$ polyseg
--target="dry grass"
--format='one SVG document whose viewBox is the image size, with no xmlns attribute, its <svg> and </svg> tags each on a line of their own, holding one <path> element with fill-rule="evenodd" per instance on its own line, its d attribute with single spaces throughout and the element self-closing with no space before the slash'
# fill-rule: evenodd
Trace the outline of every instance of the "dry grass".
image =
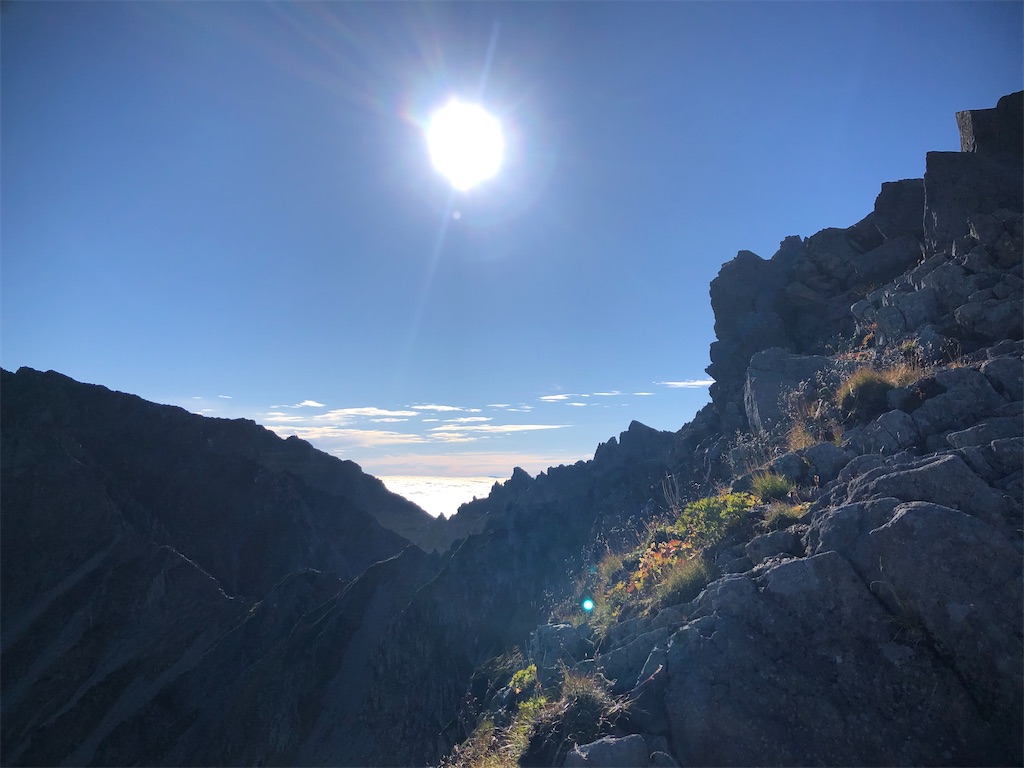
<svg viewBox="0 0 1024 768">
<path fill-rule="evenodd" d="M 763 502 L 785 498 L 794 489 L 794 484 L 783 476 L 774 472 L 761 472 L 754 475 L 751 481 L 751 492 Z"/>
<path fill-rule="evenodd" d="M 810 507 L 808 503 L 793 504 L 777 501 L 770 504 L 765 510 L 764 516 L 760 526 L 766 530 L 773 530 L 786 527 L 802 517 Z"/>
</svg>

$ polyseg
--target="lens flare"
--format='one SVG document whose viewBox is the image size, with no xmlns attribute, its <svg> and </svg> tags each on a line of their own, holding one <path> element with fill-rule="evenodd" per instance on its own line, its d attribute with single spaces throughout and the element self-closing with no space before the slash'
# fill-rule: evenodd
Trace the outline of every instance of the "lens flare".
<svg viewBox="0 0 1024 768">
<path fill-rule="evenodd" d="M 427 143 L 433 165 L 459 191 L 465 191 L 496 175 L 502 164 L 504 153 L 504 139 L 499 121 L 479 105 L 453 99 L 431 116 L 426 132 Z"/>
<path fill-rule="evenodd" d="M 590 612 L 594 609 L 595 605 L 594 601 L 589 598 L 582 600 L 582 607 L 585 612 Z"/>
</svg>

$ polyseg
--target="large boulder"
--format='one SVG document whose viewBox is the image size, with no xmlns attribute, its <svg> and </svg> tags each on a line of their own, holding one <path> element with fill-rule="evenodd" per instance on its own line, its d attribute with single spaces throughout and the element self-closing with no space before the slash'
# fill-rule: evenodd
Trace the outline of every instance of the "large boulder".
<svg viewBox="0 0 1024 768">
<path fill-rule="evenodd" d="M 1006 401 L 993 388 L 983 373 L 971 368 L 952 368 L 934 373 L 934 383 L 942 392 L 925 400 L 911 415 L 920 433 L 924 436 L 934 435 L 971 426 L 1003 405 Z M 928 389 L 932 384 L 926 380 L 918 386 L 922 389 Z"/>
<path fill-rule="evenodd" d="M 991 723 L 998 723 L 1005 734 L 1019 733 L 1023 714 L 1021 693 L 1024 688 L 1024 662 L 1020 634 L 1023 602 L 1020 553 L 1003 534 L 975 517 L 934 503 L 914 502 L 900 505 L 890 521 L 869 533 L 870 549 L 863 566 L 878 595 L 902 621 L 918 625 L 940 655 L 951 661 L 982 713 Z"/>
<path fill-rule="evenodd" d="M 673 636 L 667 655 L 666 703 L 675 753 L 690 765 L 818 765 L 983 764 L 1019 761 L 1019 732 L 1010 732 L 1000 717 L 993 723 L 990 707 L 979 708 L 975 695 L 955 668 L 918 636 L 906 631 L 842 555 L 830 550 L 806 559 L 796 559 L 774 566 L 755 579 L 736 575 L 711 584 L 699 599 L 693 620 Z M 925 562 L 904 549 L 903 555 L 924 570 Z"/>
<path fill-rule="evenodd" d="M 831 366 L 832 362 L 828 357 L 798 355 L 779 348 L 772 348 L 753 354 L 747 370 L 744 397 L 746 415 L 752 430 L 771 432 L 789 420 L 786 414 L 785 397 L 796 390 L 802 382 L 814 382 L 817 375 Z"/>
<path fill-rule="evenodd" d="M 562 666 L 571 667 L 591 655 L 593 651 L 593 645 L 584 637 L 570 623 L 541 625 L 530 636 L 528 643 L 528 657 L 536 665 L 538 682 L 543 686 L 548 686 L 559 681 Z"/>
<path fill-rule="evenodd" d="M 1024 92 L 1018 92 L 1001 97 L 994 108 L 979 110 L 964 110 L 956 113 L 956 119 L 959 127 L 962 152 L 985 153 L 1012 153 L 1021 154 L 1024 149 L 1021 142 L 1022 128 L 1024 124 Z"/>
<path fill-rule="evenodd" d="M 925 198 L 923 178 L 883 183 L 874 204 L 874 224 L 887 241 L 908 236 L 916 240 L 923 235 L 923 219 Z"/>
<path fill-rule="evenodd" d="M 969 217 L 980 213 L 987 214 L 1001 209 L 1020 211 L 1024 200 L 1021 156 L 1009 154 L 986 154 L 951 152 L 929 152 L 926 156 L 926 171 L 924 179 L 926 196 L 925 217 L 925 237 L 929 255 L 949 249 L 953 241 L 970 234 Z"/>
</svg>

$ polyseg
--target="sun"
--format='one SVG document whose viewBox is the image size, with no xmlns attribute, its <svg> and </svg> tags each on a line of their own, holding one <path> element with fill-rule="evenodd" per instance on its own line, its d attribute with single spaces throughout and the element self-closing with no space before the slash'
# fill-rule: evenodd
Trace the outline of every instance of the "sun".
<svg viewBox="0 0 1024 768">
<path fill-rule="evenodd" d="M 426 137 L 430 155 L 434 167 L 445 176 L 456 190 L 466 191 L 495 176 L 500 169 L 503 161 L 505 145 L 500 123 L 495 117 L 478 104 L 453 99 L 431 115 L 426 130 Z"/>
</svg>

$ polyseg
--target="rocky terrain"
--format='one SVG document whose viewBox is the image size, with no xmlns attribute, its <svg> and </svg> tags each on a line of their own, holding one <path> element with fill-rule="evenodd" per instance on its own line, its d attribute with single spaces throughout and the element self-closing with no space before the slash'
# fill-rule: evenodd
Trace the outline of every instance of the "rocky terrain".
<svg viewBox="0 0 1024 768">
<path fill-rule="evenodd" d="M 1024 618 L 1022 608 L 1024 407 L 1022 94 L 989 109 L 958 113 L 962 152 L 928 153 L 925 178 L 883 184 L 872 212 L 854 226 L 785 239 L 771 260 L 741 251 L 710 285 L 717 340 L 711 348 L 712 402 L 675 434 L 635 424 L 597 449 L 594 459 L 529 477 L 523 470 L 448 521 L 433 522 L 358 469 L 247 422 L 208 419 L 26 368 L 2 378 L 0 747 L 3 764 L 522 765 L 1020 765 L 1024 759 Z M 578 607 L 585 596 L 598 604 L 589 615 Z"/>
</svg>

